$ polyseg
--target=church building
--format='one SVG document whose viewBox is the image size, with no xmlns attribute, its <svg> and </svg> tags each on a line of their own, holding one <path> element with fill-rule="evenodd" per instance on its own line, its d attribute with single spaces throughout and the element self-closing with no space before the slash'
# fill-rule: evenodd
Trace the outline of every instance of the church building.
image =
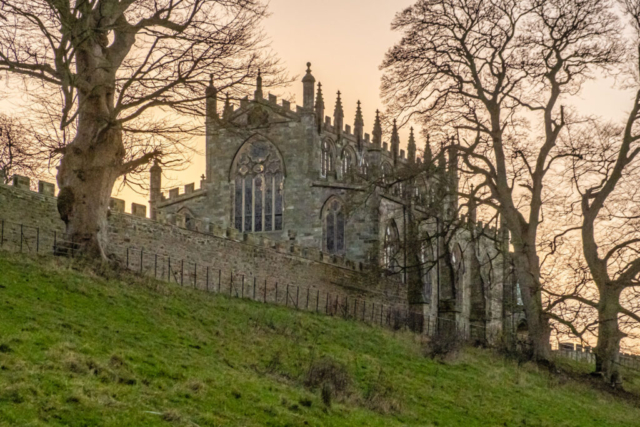
<svg viewBox="0 0 640 427">
<path fill-rule="evenodd" d="M 294 110 L 289 102 L 263 93 L 262 78 L 258 76 L 253 99 L 245 98 L 236 106 L 227 97 L 219 112 L 219 95 L 212 80 L 206 90 L 206 168 L 199 190 L 191 183 L 181 195 L 178 189 L 170 190 L 167 197 L 162 191 L 162 170 L 157 163 L 151 169 L 150 217 L 204 232 L 212 225 L 267 237 L 275 241 L 288 241 L 367 265 L 378 274 L 396 278 L 400 286 L 408 286 L 409 305 L 426 317 L 449 319 L 457 324 L 484 331 L 482 339 L 495 339 L 513 310 L 506 305 L 514 299 L 508 257 L 508 234 L 501 229 L 485 227 L 475 222 L 475 210 L 470 206 L 462 218 L 458 213 L 458 158 L 453 151 L 442 145 L 434 157 L 427 141 L 420 157 L 413 129 L 406 150 L 400 149 L 400 138 L 394 122 L 389 143 L 384 142 L 381 118 L 377 112 L 371 134 L 366 133 L 359 101 L 353 126 L 345 124 L 341 93 L 337 93 L 332 116 L 327 116 L 322 85 L 313 76 L 308 63 L 303 80 L 303 103 Z"/>
</svg>

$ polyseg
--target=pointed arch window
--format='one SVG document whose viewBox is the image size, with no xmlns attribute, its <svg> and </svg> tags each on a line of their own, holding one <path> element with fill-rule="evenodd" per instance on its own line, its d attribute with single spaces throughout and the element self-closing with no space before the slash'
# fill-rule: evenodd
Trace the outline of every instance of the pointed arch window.
<svg viewBox="0 0 640 427">
<path fill-rule="evenodd" d="M 342 173 L 344 177 L 349 177 L 353 172 L 354 155 L 353 154 L 350 149 L 345 149 L 343 153 L 342 166 Z"/>
<path fill-rule="evenodd" d="M 365 179 L 368 178 L 369 170 L 369 163 L 366 158 L 365 160 L 364 157 L 361 164 L 361 168 L 362 174 Z"/>
<path fill-rule="evenodd" d="M 385 162 L 386 163 L 383 163 L 381 168 L 382 176 L 382 182 L 384 185 L 388 185 L 390 181 L 390 178 L 392 173 L 390 164 Z"/>
<path fill-rule="evenodd" d="M 325 178 L 330 175 L 333 170 L 333 148 L 331 143 L 328 139 L 324 139 L 322 143 L 321 148 L 321 177 Z"/>
<path fill-rule="evenodd" d="M 343 254 L 345 251 L 345 225 L 346 221 L 343 203 L 334 198 L 328 201 L 324 208 L 323 217 L 323 223 L 324 237 L 323 242 L 324 250 L 330 253 L 337 254 Z"/>
<path fill-rule="evenodd" d="M 431 301 L 432 285 L 432 271 L 435 265 L 433 254 L 433 250 L 430 243 L 430 239 L 428 237 L 421 243 L 420 260 L 420 268 L 422 287 L 422 297 L 424 302 L 428 303 Z"/>
<path fill-rule="evenodd" d="M 383 266 L 393 272 L 398 272 L 400 267 L 397 258 L 399 248 L 399 235 L 397 227 L 394 221 L 390 221 L 385 228 L 385 232 L 383 250 Z"/>
<path fill-rule="evenodd" d="M 453 269 L 454 277 L 453 289 L 454 297 L 462 285 L 463 276 L 465 272 L 465 268 L 464 257 L 462 249 L 459 244 L 456 244 L 453 249 L 451 253 L 451 265 Z"/>
<path fill-rule="evenodd" d="M 239 151 L 232 169 L 233 209 L 234 227 L 238 230 L 244 232 L 254 232 L 279 231 L 283 229 L 284 193 L 284 166 L 275 146 L 265 140 L 246 143 Z"/>
<path fill-rule="evenodd" d="M 195 218 L 192 212 L 187 208 L 183 208 L 178 211 L 178 213 L 184 216 L 185 222 L 185 227 L 190 230 L 194 230 L 196 229 Z"/>
</svg>

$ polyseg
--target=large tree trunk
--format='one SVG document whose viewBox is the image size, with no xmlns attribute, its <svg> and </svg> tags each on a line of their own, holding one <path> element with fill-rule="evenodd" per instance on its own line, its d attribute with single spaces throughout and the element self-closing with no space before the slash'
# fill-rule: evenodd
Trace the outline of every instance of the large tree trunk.
<svg viewBox="0 0 640 427">
<path fill-rule="evenodd" d="M 600 291 L 600 299 L 598 307 L 598 319 L 599 325 L 597 346 L 595 350 L 596 358 L 596 373 L 601 374 L 605 382 L 609 383 L 615 387 L 619 387 L 622 383 L 618 364 L 619 356 L 620 342 L 624 335 L 619 329 L 618 319 L 619 311 L 619 301 L 621 290 L 615 287 L 604 285 Z"/>
<path fill-rule="evenodd" d="M 107 240 L 107 216 L 111 192 L 116 180 L 120 176 L 125 152 L 122 140 L 122 131 L 111 115 L 112 94 L 107 90 L 102 90 L 80 98 L 82 109 L 78 119 L 78 128 L 75 140 L 65 148 L 57 176 L 60 193 L 58 200 L 58 209 L 62 219 L 66 225 L 66 239 L 85 256 L 106 259 L 105 248 Z"/>
<path fill-rule="evenodd" d="M 537 255 L 529 253 L 526 249 L 520 245 L 514 244 L 515 250 L 513 255 L 515 266 L 515 274 L 522 291 L 522 297 L 526 318 L 528 330 L 528 340 L 531 348 L 533 360 L 539 363 L 549 364 L 551 361 L 551 351 L 550 340 L 551 330 L 548 316 L 545 315 L 542 305 L 541 289 L 538 271 L 539 268 Z"/>
</svg>

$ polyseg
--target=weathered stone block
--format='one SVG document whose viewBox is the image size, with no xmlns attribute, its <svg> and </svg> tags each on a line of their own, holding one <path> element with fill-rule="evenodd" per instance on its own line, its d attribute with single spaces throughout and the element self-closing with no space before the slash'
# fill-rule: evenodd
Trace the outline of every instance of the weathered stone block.
<svg viewBox="0 0 640 427">
<path fill-rule="evenodd" d="M 228 228 L 226 234 L 228 238 L 233 240 L 237 240 L 238 238 L 239 233 L 237 229 L 233 228 Z"/>
<path fill-rule="evenodd" d="M 30 188 L 30 178 L 18 175 L 14 175 L 13 178 L 13 187 L 29 190 Z"/>
<path fill-rule="evenodd" d="M 148 206 L 139 204 L 133 203 L 132 204 L 132 212 L 131 212 L 134 216 L 146 218 L 147 214 L 147 207 Z"/>
<path fill-rule="evenodd" d="M 109 207 L 111 211 L 111 212 L 118 213 L 124 213 L 125 209 L 125 201 L 121 199 L 113 198 L 111 198 L 109 203 Z"/>
<path fill-rule="evenodd" d="M 166 213 L 164 210 L 158 210 L 156 218 L 157 222 L 164 224 L 167 222 L 167 218 Z"/>
<path fill-rule="evenodd" d="M 39 193 L 44 195 L 53 197 L 55 194 L 55 185 L 51 183 L 43 181 L 39 181 L 38 184 L 38 191 Z"/>
<path fill-rule="evenodd" d="M 178 213 L 176 214 L 175 215 L 175 225 L 181 228 L 186 228 L 186 219 L 185 215 Z"/>
<path fill-rule="evenodd" d="M 196 184 L 193 183 L 185 185 L 184 189 L 184 193 L 186 194 L 190 194 L 194 192 L 195 190 L 195 185 Z"/>
<path fill-rule="evenodd" d="M 178 192 L 180 191 L 179 188 L 174 188 L 169 190 L 169 198 L 176 198 L 178 197 L 180 193 Z"/>
</svg>

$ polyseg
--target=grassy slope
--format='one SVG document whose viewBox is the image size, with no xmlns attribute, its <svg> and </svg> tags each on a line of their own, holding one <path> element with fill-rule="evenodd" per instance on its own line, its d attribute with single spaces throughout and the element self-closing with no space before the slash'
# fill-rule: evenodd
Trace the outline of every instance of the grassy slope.
<svg viewBox="0 0 640 427">
<path fill-rule="evenodd" d="M 409 334 L 396 334 L 366 325 L 183 289 L 170 285 L 126 284 L 116 280 L 93 279 L 46 259 L 25 259 L 0 253 L 0 425 L 109 425 L 113 426 L 194 425 L 345 425 L 532 426 L 640 426 L 640 410 L 578 384 L 558 382 L 528 366 L 520 367 L 480 350 L 468 350 L 456 361 L 443 364 L 422 357 L 420 344 Z M 344 363 L 354 379 L 350 395 L 326 410 L 318 392 L 305 389 L 302 382 L 312 361 L 328 355 Z"/>
</svg>

